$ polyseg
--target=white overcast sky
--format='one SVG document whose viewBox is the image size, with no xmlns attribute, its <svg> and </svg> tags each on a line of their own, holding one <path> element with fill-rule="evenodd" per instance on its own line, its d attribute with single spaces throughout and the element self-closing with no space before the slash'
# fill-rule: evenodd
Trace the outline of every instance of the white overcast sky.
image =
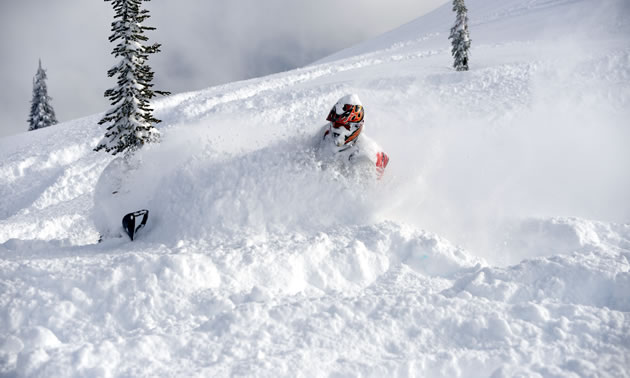
<svg viewBox="0 0 630 378">
<path fill-rule="evenodd" d="M 368 38 L 382 33 L 412 20 L 443 4 L 448 0 L 154 0 L 143 4 L 152 16 L 144 24 L 158 29 L 147 33 L 150 42 L 162 43 L 162 51 L 150 57 L 149 64 L 155 72 L 155 88 L 177 93 L 205 88 L 218 84 L 264 75 L 299 67 Z M 116 62 L 110 52 L 114 46 L 108 41 L 113 15 L 111 3 L 100 0 L 0 0 L 0 84 L 0 137 L 26 131 L 32 93 L 32 81 L 40 58 L 48 76 L 48 91 L 59 122 L 109 110 L 110 105 L 103 92 L 116 84 L 114 78 L 108 78 L 106 72 Z"/>
</svg>

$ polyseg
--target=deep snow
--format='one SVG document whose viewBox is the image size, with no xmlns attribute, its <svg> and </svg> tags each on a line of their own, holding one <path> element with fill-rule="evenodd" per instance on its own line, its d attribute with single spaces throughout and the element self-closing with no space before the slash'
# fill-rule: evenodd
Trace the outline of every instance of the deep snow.
<svg viewBox="0 0 630 378">
<path fill-rule="evenodd" d="M 630 43 L 628 2 L 584 0 L 470 0 L 471 71 L 462 73 L 450 69 L 448 30 L 454 18 L 449 4 L 409 24 L 302 69 L 164 98 L 154 104 L 164 142 L 140 151 L 141 167 L 126 185 L 132 205 L 151 209 L 151 221 L 137 242 L 109 238 L 99 244 L 94 221 L 94 187 L 112 157 L 91 151 L 103 134 L 98 115 L 0 140 L 0 375 L 5 376 L 516 376 L 630 376 L 630 148 Z M 359 93 L 366 110 L 365 133 L 377 141 L 392 158 L 384 179 L 377 182 L 321 164 L 309 146 L 335 100 L 347 93 Z"/>
</svg>

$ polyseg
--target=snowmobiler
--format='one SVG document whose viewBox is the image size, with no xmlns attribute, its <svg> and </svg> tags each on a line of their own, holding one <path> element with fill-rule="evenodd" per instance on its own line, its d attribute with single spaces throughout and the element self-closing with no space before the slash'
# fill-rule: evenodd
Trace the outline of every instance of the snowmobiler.
<svg viewBox="0 0 630 378">
<path fill-rule="evenodd" d="M 94 189 L 94 223 L 101 236 L 101 239 L 122 237 L 126 234 L 131 241 L 142 235 L 137 233 L 143 228 L 147 231 L 151 230 L 153 221 L 161 216 L 159 208 L 151 210 L 151 220 L 149 220 L 149 204 L 156 204 L 151 199 L 158 182 L 146 164 L 142 164 L 142 157 L 139 154 L 115 158 L 103 171 Z M 326 118 L 328 122 L 318 134 L 314 143 L 316 155 L 324 167 L 333 167 L 333 173 L 374 183 L 374 178 L 381 179 L 390 159 L 373 140 L 362 134 L 365 122 L 363 106 L 357 94 L 350 94 L 339 99 Z"/>
<path fill-rule="evenodd" d="M 321 159 L 333 158 L 351 166 L 369 166 L 376 170 L 376 178 L 381 179 L 389 160 L 388 155 L 384 153 L 376 143 L 364 135 L 360 137 L 364 127 L 364 108 L 357 94 L 349 94 L 339 99 L 330 111 L 326 119 L 329 123 L 322 128 L 315 146 Z"/>
</svg>

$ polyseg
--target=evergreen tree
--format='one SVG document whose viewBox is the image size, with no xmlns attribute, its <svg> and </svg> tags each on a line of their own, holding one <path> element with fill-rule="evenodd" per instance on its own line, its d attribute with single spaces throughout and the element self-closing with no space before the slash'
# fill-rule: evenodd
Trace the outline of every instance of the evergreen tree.
<svg viewBox="0 0 630 378">
<path fill-rule="evenodd" d="M 149 102 L 156 94 L 165 95 L 171 94 L 168 92 L 151 90 L 154 73 L 147 63 L 148 55 L 159 52 L 160 44 L 143 45 L 148 39 L 143 32 L 156 28 L 141 25 L 143 21 L 150 17 L 147 9 L 141 9 L 142 0 L 104 0 L 111 1 L 115 12 L 114 21 L 111 29 L 113 33 L 109 38 L 110 42 L 119 41 L 111 53 L 117 58 L 121 58 L 119 62 L 107 72 L 109 77 L 117 75 L 117 87 L 109 89 L 105 92 L 105 96 L 109 98 L 114 107 L 106 113 L 98 124 L 104 124 L 112 122 L 104 136 L 95 149 L 95 151 L 103 149 L 115 155 L 120 152 L 132 153 L 146 143 L 159 142 L 159 132 L 153 125 L 161 121 L 153 117 Z"/>
<path fill-rule="evenodd" d="M 53 107 L 50 103 L 51 99 L 47 94 L 46 75 L 45 70 L 42 68 L 40 59 L 38 69 L 33 81 L 33 94 L 30 113 L 28 121 L 29 125 L 29 131 L 38 129 L 56 124 L 57 121 Z"/>
<path fill-rule="evenodd" d="M 469 50 L 471 43 L 468 30 L 468 24 L 467 9 L 463 0 L 453 0 L 453 11 L 456 12 L 456 20 L 455 24 L 451 29 L 449 39 L 451 39 L 452 47 L 451 53 L 454 58 L 454 62 L 453 67 L 458 71 L 467 71 L 469 67 L 468 66 Z"/>
</svg>

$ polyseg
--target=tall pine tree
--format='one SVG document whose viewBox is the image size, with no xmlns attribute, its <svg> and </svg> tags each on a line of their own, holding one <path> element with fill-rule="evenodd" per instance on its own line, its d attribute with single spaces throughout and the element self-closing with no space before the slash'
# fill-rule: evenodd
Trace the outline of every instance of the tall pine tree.
<svg viewBox="0 0 630 378">
<path fill-rule="evenodd" d="M 154 27 L 142 26 L 142 22 L 149 18 L 148 10 L 140 8 L 143 0 L 104 0 L 112 3 L 115 14 L 111 29 L 113 33 L 109 38 L 110 42 L 119 41 L 111 53 L 121 61 L 108 71 L 109 78 L 117 75 L 117 87 L 109 89 L 105 92 L 105 96 L 109 98 L 114 107 L 106 113 L 98 124 L 112 123 L 94 151 L 104 149 L 114 155 L 121 152 L 132 153 L 146 143 L 159 142 L 160 133 L 153 125 L 161 121 L 152 116 L 152 109 L 148 103 L 156 94 L 167 95 L 171 93 L 151 90 L 154 73 L 147 63 L 149 55 L 159 51 L 160 44 L 143 45 L 148 39 L 143 33 L 148 30 L 154 30 Z"/>
<path fill-rule="evenodd" d="M 30 131 L 53 125 L 57 123 L 55 112 L 50 102 L 51 100 L 47 93 L 47 88 L 46 81 L 47 77 L 44 69 L 42 68 L 40 59 L 38 69 L 33 81 L 33 97 L 32 97 L 30 114 L 28 120 Z"/>
<path fill-rule="evenodd" d="M 453 0 L 453 11 L 456 12 L 456 20 L 455 24 L 451 29 L 449 39 L 451 39 L 452 48 L 451 52 L 454 59 L 453 67 L 458 71 L 467 71 L 469 67 L 468 66 L 469 50 L 471 43 L 468 30 L 468 24 L 467 9 L 463 0 Z"/>
</svg>

